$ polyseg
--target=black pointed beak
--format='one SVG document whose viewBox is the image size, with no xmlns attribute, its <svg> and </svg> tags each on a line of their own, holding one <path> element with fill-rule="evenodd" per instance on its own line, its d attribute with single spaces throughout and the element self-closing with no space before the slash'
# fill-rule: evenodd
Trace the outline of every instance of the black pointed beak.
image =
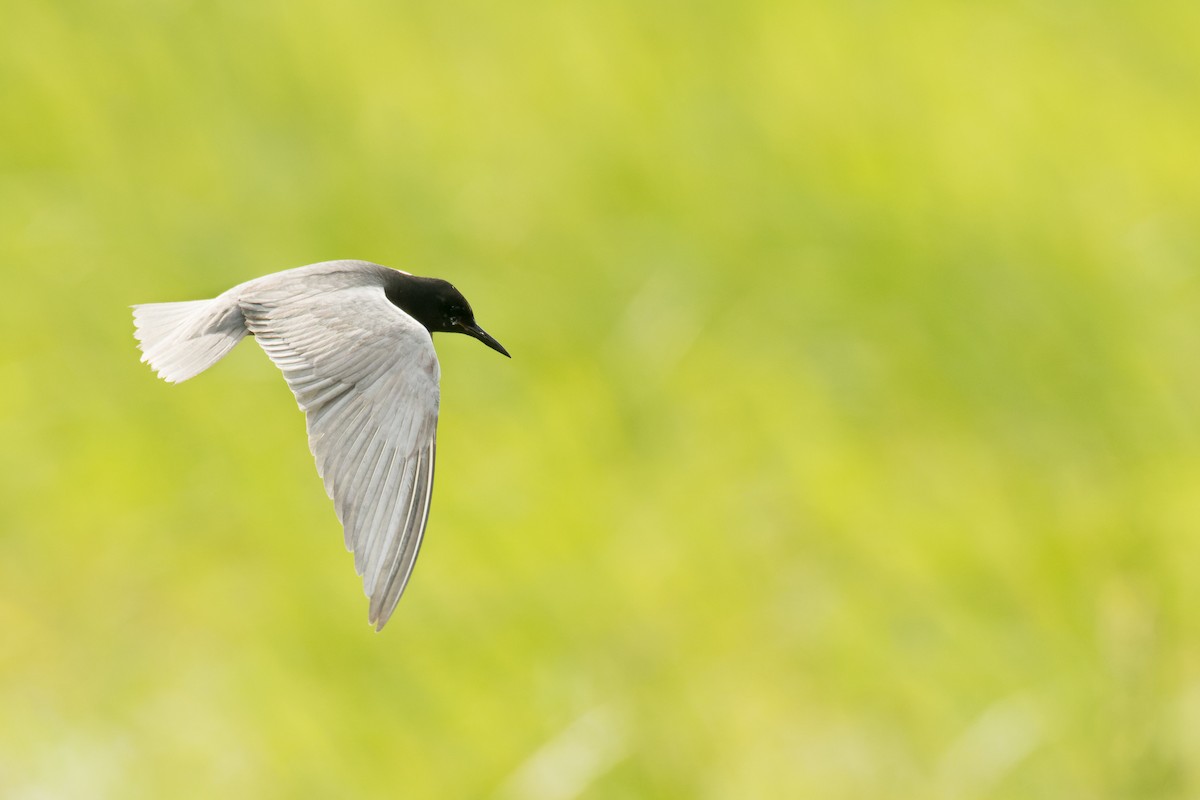
<svg viewBox="0 0 1200 800">
<path fill-rule="evenodd" d="M 507 357 L 511 357 L 505 348 L 495 339 L 474 322 L 470 323 L 459 322 L 458 325 L 462 332 L 480 341 L 486 345 Z"/>
</svg>

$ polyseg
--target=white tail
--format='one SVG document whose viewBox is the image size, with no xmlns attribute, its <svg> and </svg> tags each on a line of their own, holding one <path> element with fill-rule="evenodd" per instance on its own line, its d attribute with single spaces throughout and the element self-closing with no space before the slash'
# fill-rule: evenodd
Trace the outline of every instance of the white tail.
<svg viewBox="0 0 1200 800">
<path fill-rule="evenodd" d="M 224 295 L 210 300 L 133 305 L 135 335 L 143 352 L 142 361 L 148 362 L 163 380 L 175 383 L 191 378 L 214 364 L 229 352 L 247 333 L 242 313 L 235 300 Z"/>
</svg>

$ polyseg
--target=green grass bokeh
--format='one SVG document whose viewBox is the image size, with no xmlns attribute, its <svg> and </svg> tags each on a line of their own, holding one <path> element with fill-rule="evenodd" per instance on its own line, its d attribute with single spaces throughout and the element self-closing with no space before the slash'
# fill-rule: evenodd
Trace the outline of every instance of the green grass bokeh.
<svg viewBox="0 0 1200 800">
<path fill-rule="evenodd" d="M 0 791 L 12 798 L 644 798 L 1162 798 L 1200 793 L 1200 61 L 1196 4 L 869 2 L 607 3 L 9 2 L 0 40 Z M 362 258 L 455 282 L 512 362 L 463 337 L 438 336 L 443 378 L 438 474 L 423 555 L 392 622 L 378 635 L 305 443 L 303 419 L 279 374 L 251 341 L 195 381 L 168 387 L 137 361 L 129 304 L 206 297 L 261 274 L 332 258 Z"/>
</svg>

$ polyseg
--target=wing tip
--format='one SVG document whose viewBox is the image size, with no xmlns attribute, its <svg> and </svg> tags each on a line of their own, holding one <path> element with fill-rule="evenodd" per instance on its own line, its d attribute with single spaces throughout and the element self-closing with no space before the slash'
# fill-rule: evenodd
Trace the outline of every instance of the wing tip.
<svg viewBox="0 0 1200 800">
<path fill-rule="evenodd" d="M 388 584 L 382 587 L 377 587 L 373 593 L 365 593 L 369 600 L 368 622 L 375 627 L 376 633 L 381 632 L 384 627 L 391 619 L 397 607 L 406 587 L 402 586 L 400 590 L 390 601 L 388 596 L 391 586 Z"/>
<path fill-rule="evenodd" d="M 395 609 L 395 605 L 390 609 L 384 610 L 375 608 L 375 601 L 373 597 L 371 612 L 368 617 L 368 623 L 374 627 L 376 633 L 380 633 L 391 617 Z"/>
</svg>

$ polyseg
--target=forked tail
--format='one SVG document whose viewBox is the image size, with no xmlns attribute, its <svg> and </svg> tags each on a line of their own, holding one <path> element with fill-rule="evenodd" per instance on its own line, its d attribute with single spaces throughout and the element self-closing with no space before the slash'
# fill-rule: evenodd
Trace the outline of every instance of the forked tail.
<svg viewBox="0 0 1200 800">
<path fill-rule="evenodd" d="M 133 305 L 135 336 L 143 353 L 141 360 L 149 363 L 162 379 L 176 383 L 197 375 L 224 357 L 247 333 L 242 313 L 235 300 L 224 295 L 209 300 Z"/>
</svg>

